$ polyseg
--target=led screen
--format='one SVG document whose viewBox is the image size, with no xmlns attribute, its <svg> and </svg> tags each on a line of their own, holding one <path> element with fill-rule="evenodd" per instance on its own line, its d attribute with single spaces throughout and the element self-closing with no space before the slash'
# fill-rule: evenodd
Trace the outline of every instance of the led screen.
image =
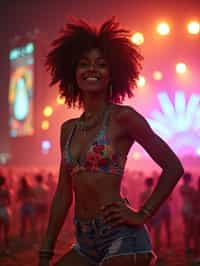
<svg viewBox="0 0 200 266">
<path fill-rule="evenodd" d="M 9 54 L 10 68 L 9 96 L 9 119 L 10 133 L 11 137 L 26 136 L 33 135 L 34 131 L 33 122 L 33 102 L 34 80 L 34 43 L 28 43 L 25 45 L 11 50 Z"/>
</svg>

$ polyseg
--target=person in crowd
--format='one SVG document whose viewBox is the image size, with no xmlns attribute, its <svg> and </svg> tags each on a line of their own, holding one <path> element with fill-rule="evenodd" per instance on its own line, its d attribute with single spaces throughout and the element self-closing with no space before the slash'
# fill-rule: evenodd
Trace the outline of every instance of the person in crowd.
<svg viewBox="0 0 200 266">
<path fill-rule="evenodd" d="M 185 251 L 186 253 L 191 252 L 193 236 L 194 236 L 194 200 L 195 190 L 193 186 L 191 184 L 192 179 L 192 175 L 190 172 L 186 172 L 183 176 L 183 183 L 180 187 L 180 193 L 182 201 L 181 212 L 184 229 L 184 243 Z"/>
<path fill-rule="evenodd" d="M 20 205 L 19 209 L 20 219 L 20 231 L 19 229 L 20 238 L 26 240 L 24 239 L 28 237 L 29 230 L 31 232 L 32 236 L 32 238 L 35 238 L 35 225 L 34 214 L 35 216 L 34 207 L 34 193 L 32 185 L 30 185 L 28 181 L 26 176 L 21 176 L 19 182 L 19 187 L 17 193 L 17 201 Z"/>
<path fill-rule="evenodd" d="M 161 211 L 161 207 L 158 212 L 149 220 L 148 225 L 151 232 L 153 236 L 155 249 L 158 254 L 161 245 L 160 243 L 161 225 L 161 218 L 162 220 L 160 209 Z M 144 203 L 144 201 L 145 203 L 152 193 L 154 186 L 154 178 L 152 177 L 146 177 L 144 181 L 145 186 L 145 190 L 141 192 L 140 197 L 140 206 L 143 206 Z"/>
<path fill-rule="evenodd" d="M 37 233 L 38 239 L 39 241 L 43 235 L 44 231 L 45 231 L 46 223 L 48 215 L 48 207 L 49 201 L 48 203 L 49 195 L 49 189 L 47 185 L 45 184 L 43 176 L 40 174 L 36 174 L 35 176 L 35 180 L 36 184 L 34 188 L 33 187 L 34 199 L 34 205 L 35 225 Z"/>
<path fill-rule="evenodd" d="M 3 250 L 4 252 L 8 252 L 9 250 L 9 241 L 10 223 L 10 206 L 11 202 L 10 198 L 10 194 L 9 190 L 6 186 L 6 178 L 2 175 L 0 175 L 0 236 L 2 239 L 1 243 L 3 244 Z"/>
<path fill-rule="evenodd" d="M 197 189 L 195 190 L 194 201 L 194 244 L 195 258 L 195 262 L 196 262 L 200 263 L 200 175 L 197 180 Z"/>
</svg>

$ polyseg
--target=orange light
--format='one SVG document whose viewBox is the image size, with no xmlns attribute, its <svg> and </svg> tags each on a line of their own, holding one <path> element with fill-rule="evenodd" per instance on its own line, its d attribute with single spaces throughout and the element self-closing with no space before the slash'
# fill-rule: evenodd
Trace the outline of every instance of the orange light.
<svg viewBox="0 0 200 266">
<path fill-rule="evenodd" d="M 143 44 L 144 42 L 144 37 L 142 33 L 138 32 L 134 33 L 131 37 L 131 40 L 134 44 L 139 45 Z"/>
<path fill-rule="evenodd" d="M 45 120 L 43 122 L 42 120 L 41 127 L 43 130 L 48 130 L 49 128 L 49 121 Z"/>
<path fill-rule="evenodd" d="M 162 80 L 163 76 L 162 72 L 158 71 L 155 71 L 153 74 L 154 81 L 155 80 Z"/>
<path fill-rule="evenodd" d="M 60 105 L 63 105 L 65 102 L 65 100 L 62 96 L 62 99 L 60 95 L 59 94 L 56 98 L 56 103 Z"/>
<path fill-rule="evenodd" d="M 196 21 L 192 21 L 189 23 L 188 24 L 187 28 L 189 33 L 192 34 L 196 34 L 200 33 L 200 23 Z"/>
<path fill-rule="evenodd" d="M 46 106 L 43 110 L 43 115 L 47 117 L 50 117 L 51 116 L 53 112 L 53 108 L 50 106 Z"/>
<path fill-rule="evenodd" d="M 133 156 L 132 156 L 134 160 L 138 160 L 142 157 L 141 156 L 140 152 L 135 151 L 134 153 L 133 151 Z"/>
<path fill-rule="evenodd" d="M 140 87 L 144 87 L 146 83 L 146 81 L 144 77 L 140 75 L 138 80 L 137 81 L 137 86 Z"/>
<path fill-rule="evenodd" d="M 178 74 L 182 74 L 186 72 L 187 68 L 186 64 L 182 63 L 178 63 L 177 65 L 176 63 L 176 71 Z"/>
<path fill-rule="evenodd" d="M 163 23 L 158 24 L 157 28 L 157 32 L 161 35 L 168 35 L 170 32 L 170 27 L 168 23 L 165 22 L 161 22 Z"/>
</svg>

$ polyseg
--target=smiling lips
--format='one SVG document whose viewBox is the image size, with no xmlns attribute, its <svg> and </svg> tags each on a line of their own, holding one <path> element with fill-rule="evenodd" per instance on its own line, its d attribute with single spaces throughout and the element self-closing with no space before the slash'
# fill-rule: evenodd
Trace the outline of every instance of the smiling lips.
<svg viewBox="0 0 200 266">
<path fill-rule="evenodd" d="M 91 81 L 98 81 L 99 79 L 95 77 L 89 77 L 84 80 Z"/>
<path fill-rule="evenodd" d="M 96 81 L 100 80 L 100 77 L 96 75 L 90 75 L 92 74 L 88 75 L 82 78 L 85 80 L 90 81 Z"/>
</svg>

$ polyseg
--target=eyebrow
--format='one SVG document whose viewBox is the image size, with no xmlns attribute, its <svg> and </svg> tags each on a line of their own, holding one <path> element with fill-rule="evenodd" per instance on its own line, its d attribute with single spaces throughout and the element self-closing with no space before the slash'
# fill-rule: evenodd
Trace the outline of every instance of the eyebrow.
<svg viewBox="0 0 200 266">
<path fill-rule="evenodd" d="M 87 56 L 83 56 L 79 59 L 82 60 L 90 60 Z M 101 56 L 102 57 L 98 57 L 94 60 L 107 60 L 105 58 Z"/>
</svg>

